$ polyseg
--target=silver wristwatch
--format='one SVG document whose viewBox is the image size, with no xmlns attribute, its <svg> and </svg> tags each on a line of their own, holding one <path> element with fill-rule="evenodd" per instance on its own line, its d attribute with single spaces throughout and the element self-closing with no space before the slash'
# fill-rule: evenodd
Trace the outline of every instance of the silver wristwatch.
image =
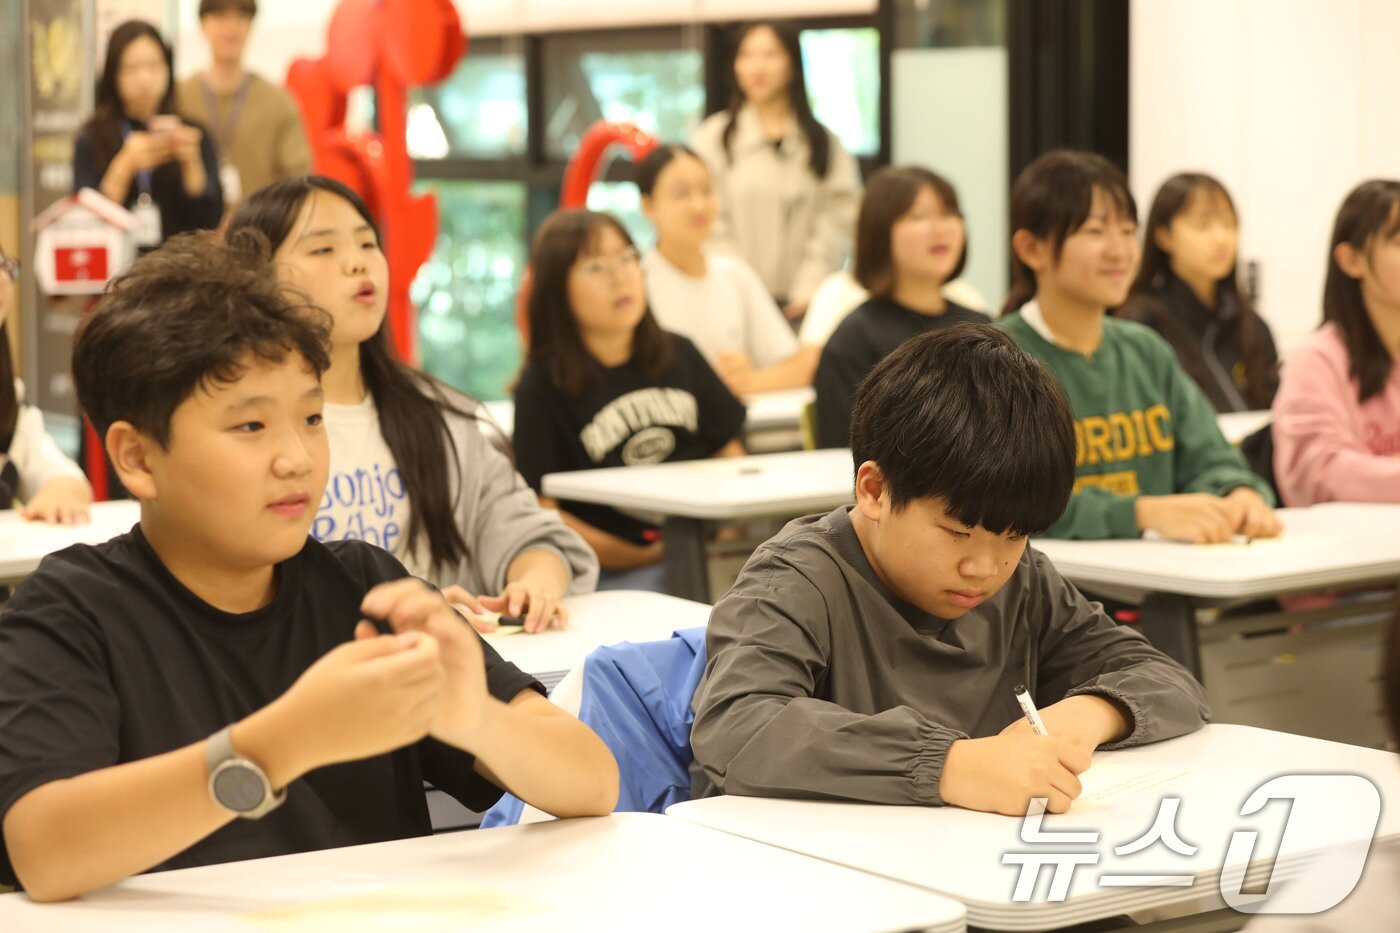
<svg viewBox="0 0 1400 933">
<path fill-rule="evenodd" d="M 205 760 L 210 797 L 221 807 L 239 817 L 246 819 L 259 819 L 279 806 L 286 800 L 286 790 L 274 794 L 271 784 L 264 771 L 256 763 L 237 753 L 232 744 L 230 725 L 209 738 L 206 743 Z"/>
</svg>

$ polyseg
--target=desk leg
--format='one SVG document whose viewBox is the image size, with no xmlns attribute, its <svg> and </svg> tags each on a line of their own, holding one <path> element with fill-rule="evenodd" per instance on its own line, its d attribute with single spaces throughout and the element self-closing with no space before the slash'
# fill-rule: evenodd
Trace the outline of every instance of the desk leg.
<svg viewBox="0 0 1400 933">
<path fill-rule="evenodd" d="M 1165 593 L 1152 593 L 1147 596 L 1140 608 L 1139 630 L 1155 647 L 1182 664 L 1200 681 L 1202 674 L 1194 605 L 1190 597 Z"/>
<path fill-rule="evenodd" d="M 666 590 L 669 595 L 709 604 L 709 593 L 706 554 L 706 529 L 704 520 L 679 517 L 666 517 L 663 526 L 663 537 L 665 544 Z"/>
</svg>

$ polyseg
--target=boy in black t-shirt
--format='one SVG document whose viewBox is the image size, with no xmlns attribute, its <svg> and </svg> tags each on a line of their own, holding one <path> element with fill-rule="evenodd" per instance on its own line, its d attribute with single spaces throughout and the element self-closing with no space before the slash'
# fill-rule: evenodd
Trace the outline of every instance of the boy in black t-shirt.
<svg viewBox="0 0 1400 933">
<path fill-rule="evenodd" d="M 0 614 L 0 879 L 17 880 L 40 901 L 71 897 L 136 873 L 426 834 L 431 830 L 421 783 L 426 779 L 479 810 L 506 789 L 559 816 L 609 813 L 617 795 L 617 766 L 597 736 L 544 699 L 535 681 L 498 657 L 434 591 L 408 575 L 391 555 L 356 540 L 321 545 L 307 534 L 329 470 L 319 377 L 329 364 L 325 318 L 281 292 L 266 257 L 248 243 L 223 246 L 195 235 L 175 240 L 138 262 L 103 298 L 76 335 L 73 367 L 80 401 L 102 436 L 115 469 L 141 505 L 141 523 L 104 545 L 71 547 L 47 558 Z"/>
</svg>

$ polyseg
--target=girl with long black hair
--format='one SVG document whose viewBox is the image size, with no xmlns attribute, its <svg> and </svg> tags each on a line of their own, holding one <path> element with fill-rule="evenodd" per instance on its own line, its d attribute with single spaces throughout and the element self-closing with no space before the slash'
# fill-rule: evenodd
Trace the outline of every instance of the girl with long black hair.
<svg viewBox="0 0 1400 933">
<path fill-rule="evenodd" d="M 179 232 L 217 227 L 222 217 L 223 199 L 218 176 L 218 160 L 212 141 L 200 126 L 175 115 L 172 51 L 152 24 L 135 20 L 120 24 L 111 34 L 102 73 L 97 86 L 95 111 L 74 142 L 73 189 L 92 188 L 136 213 L 141 225 L 138 235 L 141 247 L 152 248 Z"/>
<path fill-rule="evenodd" d="M 1149 210 L 1144 238 L 1142 263 L 1127 302 L 1117 316 L 1149 326 L 1169 342 L 1181 364 L 1220 413 L 1269 408 L 1278 386 L 1278 359 L 1271 332 L 1253 308 L 1238 278 L 1239 221 L 1231 195 L 1215 177 L 1199 173 L 1180 173 L 1166 180 L 1158 191 Z"/>
<path fill-rule="evenodd" d="M 228 231 L 255 228 L 271 242 L 280 273 L 287 285 L 303 290 L 332 320 L 330 369 L 324 374 L 325 420 L 331 448 L 331 475 L 311 533 L 321 540 L 360 538 L 395 553 L 413 574 L 445 588 L 444 594 L 481 616 L 482 609 L 524 616 L 525 630 L 533 632 L 567 620 L 560 600 L 568 593 L 592 590 L 598 567 L 592 551 L 550 511 L 544 510 L 507 458 L 483 436 L 484 406 L 402 363 L 391 348 L 387 315 L 388 269 L 377 225 L 363 201 L 344 184 L 316 175 L 278 181 L 249 197 L 232 217 Z"/>
<path fill-rule="evenodd" d="M 790 27 L 769 21 L 747 24 L 739 34 L 733 64 L 735 91 L 728 108 L 707 118 L 692 136 L 691 144 L 709 166 L 720 205 L 712 245 L 736 254 L 753 266 L 789 318 L 799 318 L 823 278 L 840 268 L 849 252 L 859 187 L 859 167 L 834 134 L 817 120 L 808 102 L 798 33 Z"/>
</svg>

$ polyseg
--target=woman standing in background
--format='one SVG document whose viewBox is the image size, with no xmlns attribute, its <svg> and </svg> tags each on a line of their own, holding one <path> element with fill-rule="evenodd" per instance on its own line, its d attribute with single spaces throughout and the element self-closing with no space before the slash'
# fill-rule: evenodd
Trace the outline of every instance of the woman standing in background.
<svg viewBox="0 0 1400 933">
<path fill-rule="evenodd" d="M 1232 199 L 1219 181 L 1206 174 L 1182 173 L 1167 180 L 1156 194 L 1148 216 L 1141 267 L 1127 303 L 1117 316 L 1150 326 L 1171 344 L 1181 365 L 1221 413 L 1269 408 L 1278 386 L 1278 359 L 1269 326 L 1254 312 L 1237 279 L 1238 219 Z"/>
<path fill-rule="evenodd" d="M 856 162 L 831 131 L 816 120 L 807 97 L 800 46 L 795 30 L 761 21 L 745 27 L 739 38 L 733 65 L 736 92 L 728 108 L 705 119 L 690 142 L 709 166 L 720 204 L 712 245 L 740 256 L 753 266 L 790 319 L 800 318 L 820 281 L 843 264 L 849 251 L 860 179 Z"/>
<path fill-rule="evenodd" d="M 223 204 L 215 149 L 203 129 L 174 115 L 173 55 L 154 26 L 142 21 L 127 21 L 113 30 L 98 88 L 94 113 L 74 143 L 74 191 L 91 187 L 135 213 L 139 221 L 138 244 L 151 249 L 176 233 L 217 227 L 222 218 Z"/>
</svg>

